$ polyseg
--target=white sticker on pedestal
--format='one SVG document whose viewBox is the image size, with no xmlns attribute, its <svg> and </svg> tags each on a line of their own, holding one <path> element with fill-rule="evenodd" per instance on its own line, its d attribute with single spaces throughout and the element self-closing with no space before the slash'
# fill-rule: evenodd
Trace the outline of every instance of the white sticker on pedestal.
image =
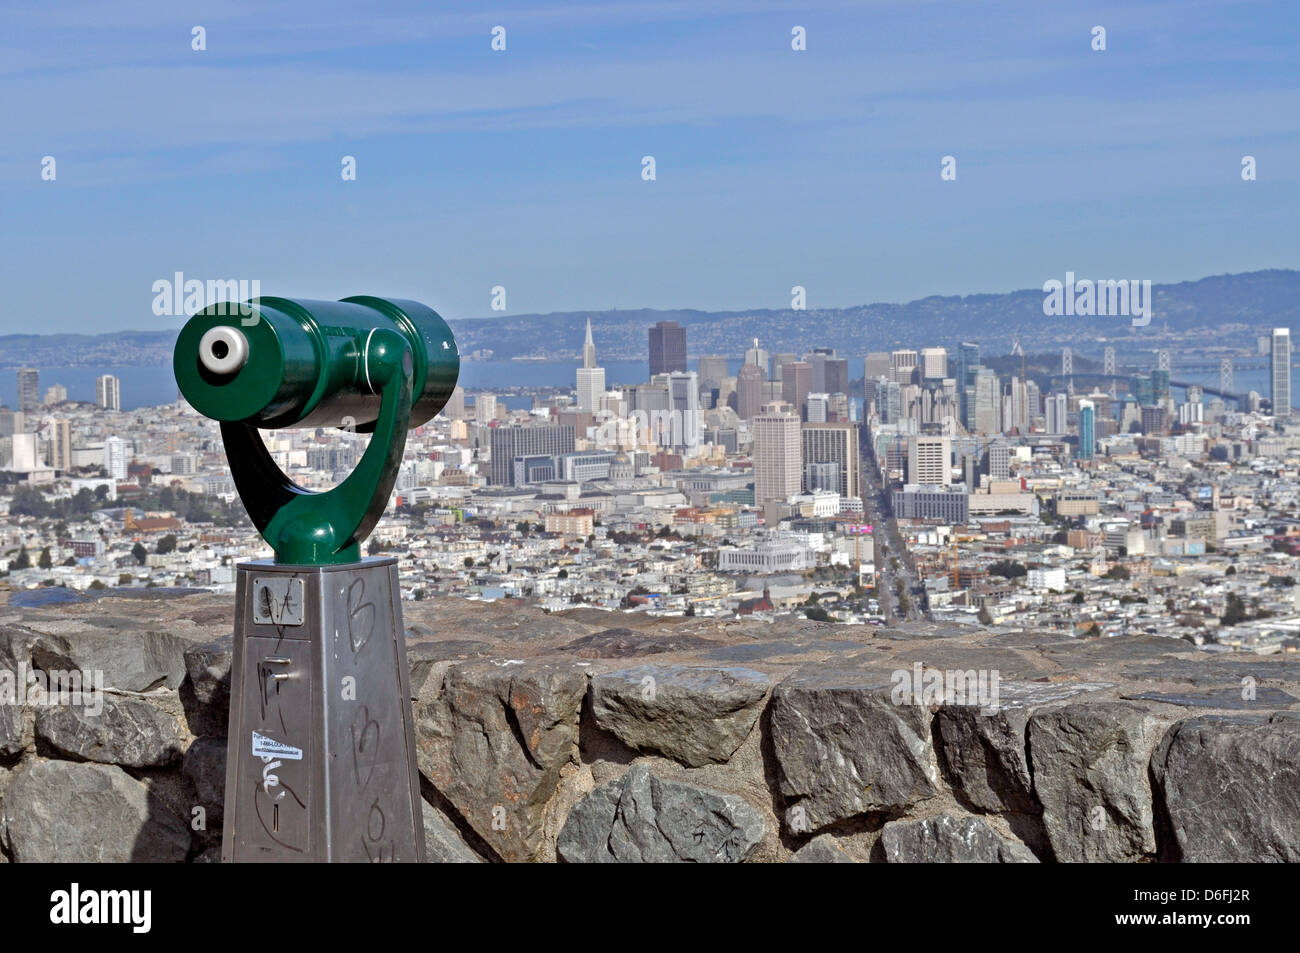
<svg viewBox="0 0 1300 953">
<path fill-rule="evenodd" d="M 303 756 L 302 749 L 284 743 L 252 731 L 252 754 L 257 757 L 266 757 L 281 758 L 289 760 L 301 760 Z"/>
</svg>

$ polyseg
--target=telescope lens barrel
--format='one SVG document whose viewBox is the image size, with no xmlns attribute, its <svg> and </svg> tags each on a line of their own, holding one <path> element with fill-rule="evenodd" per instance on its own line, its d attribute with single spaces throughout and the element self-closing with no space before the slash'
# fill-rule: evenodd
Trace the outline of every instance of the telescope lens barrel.
<svg viewBox="0 0 1300 953">
<path fill-rule="evenodd" d="M 342 426 L 368 432 L 379 414 L 380 395 L 367 378 L 367 346 L 375 329 L 399 331 L 410 345 L 412 388 L 411 428 L 428 421 L 446 404 L 458 380 L 459 358 L 452 332 L 437 313 L 416 301 L 359 296 L 336 302 L 267 297 L 242 305 L 216 304 L 194 315 L 180 332 L 174 355 L 174 371 L 183 396 L 199 412 L 218 421 L 241 422 L 261 428 Z"/>
</svg>

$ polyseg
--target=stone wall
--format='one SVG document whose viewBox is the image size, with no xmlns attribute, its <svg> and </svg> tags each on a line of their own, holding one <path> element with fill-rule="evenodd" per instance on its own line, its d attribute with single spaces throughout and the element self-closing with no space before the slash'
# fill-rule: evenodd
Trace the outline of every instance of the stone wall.
<svg viewBox="0 0 1300 953">
<path fill-rule="evenodd" d="M 948 628 L 920 623 L 884 630 L 786 621 L 661 620 L 583 608 L 553 615 L 515 604 L 439 600 L 404 604 L 429 857 L 436 861 L 884 861 L 1300 861 L 1300 661 L 1293 656 L 1207 655 L 1180 641 L 1148 637 L 1078 640 L 1065 633 Z M 233 600 L 208 594 L 160 597 L 139 592 L 40 608 L 0 607 L 0 671 L 101 670 L 107 693 L 102 711 L 0 703 L 0 850 L 5 861 L 213 861 L 219 859 Z M 997 707 L 920 694 L 935 673 L 998 673 Z"/>
</svg>

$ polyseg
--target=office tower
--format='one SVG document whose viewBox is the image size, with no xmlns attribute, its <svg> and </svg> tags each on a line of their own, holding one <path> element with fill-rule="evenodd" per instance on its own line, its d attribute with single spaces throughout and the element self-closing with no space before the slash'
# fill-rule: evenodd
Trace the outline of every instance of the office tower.
<svg viewBox="0 0 1300 953">
<path fill-rule="evenodd" d="M 477 424 L 486 426 L 496 419 L 496 398 L 494 394 L 481 393 L 475 396 L 474 413 L 474 419 Z"/>
<path fill-rule="evenodd" d="M 1270 394 L 1274 416 L 1282 417 L 1290 415 L 1293 408 L 1291 386 L 1291 344 L 1289 328 L 1275 328 L 1272 333 L 1271 340 L 1270 369 Z"/>
<path fill-rule="evenodd" d="M 686 329 L 678 325 L 677 321 L 660 321 L 649 329 L 649 372 L 652 377 L 661 374 L 687 371 L 687 358 Z"/>
<path fill-rule="evenodd" d="M 825 392 L 833 395 L 838 393 L 847 394 L 849 390 L 848 365 L 847 359 L 838 357 L 828 357 L 824 363 L 824 378 Z"/>
<path fill-rule="evenodd" d="M 44 403 L 48 406 L 53 406 L 67 401 L 67 388 L 60 384 L 56 384 L 47 389 Z"/>
<path fill-rule="evenodd" d="M 828 396 L 827 411 L 827 422 L 848 422 L 855 419 L 856 406 L 850 402 L 846 393 L 833 393 Z"/>
<path fill-rule="evenodd" d="M 1062 392 L 1048 396 L 1046 403 L 1046 429 L 1049 434 L 1064 434 L 1068 432 L 1068 395 Z"/>
<path fill-rule="evenodd" d="M 104 452 L 104 465 L 110 478 L 120 481 L 126 480 L 128 475 L 129 455 L 127 441 L 117 437 L 109 437 L 105 439 Z"/>
<path fill-rule="evenodd" d="M 593 413 L 601 409 L 601 400 L 605 392 L 605 369 L 596 365 L 596 353 L 592 333 L 590 318 L 587 319 L 583 351 L 583 366 L 576 371 L 576 394 L 578 410 Z"/>
<path fill-rule="evenodd" d="M 806 417 L 806 397 L 811 390 L 812 367 L 809 363 L 802 361 L 795 361 L 782 364 L 782 398 L 802 420 Z"/>
<path fill-rule="evenodd" d="M 1159 406 L 1143 407 L 1141 413 L 1141 430 L 1145 435 L 1158 436 L 1167 435 L 1169 419 L 1164 407 Z"/>
<path fill-rule="evenodd" d="M 6 437 L 23 433 L 25 429 L 25 415 L 19 411 L 14 411 L 0 405 L 0 437 Z"/>
<path fill-rule="evenodd" d="M 600 367 L 578 368 L 576 374 L 576 396 L 578 409 L 587 412 L 594 412 L 601 409 L 601 399 L 605 392 L 605 369 Z"/>
<path fill-rule="evenodd" d="M 922 348 L 920 358 L 923 380 L 941 380 L 948 376 L 948 366 L 947 349 L 940 347 Z"/>
<path fill-rule="evenodd" d="M 1077 458 L 1083 460 L 1092 460 L 1095 448 L 1095 407 L 1091 401 L 1084 400 L 1080 402 L 1079 419 L 1080 440 Z"/>
<path fill-rule="evenodd" d="M 918 354 L 915 350 L 901 349 L 892 352 L 890 356 L 890 370 L 892 378 L 899 383 L 904 385 L 914 383 L 917 374 L 918 362 Z"/>
<path fill-rule="evenodd" d="M 65 418 L 54 418 L 52 422 L 49 465 L 56 471 L 67 471 L 71 469 L 71 437 L 70 422 Z"/>
<path fill-rule="evenodd" d="M 749 420 L 758 413 L 763 403 L 763 371 L 757 364 L 746 362 L 738 371 L 736 388 L 737 398 L 737 413 L 743 419 Z"/>
<path fill-rule="evenodd" d="M 810 391 L 825 392 L 825 363 L 827 355 L 820 350 L 814 349 L 813 351 L 804 355 L 802 360 L 810 365 Z"/>
<path fill-rule="evenodd" d="M 454 388 L 442 415 L 446 418 L 453 420 L 459 420 L 465 418 L 465 396 L 463 388 L 458 385 Z"/>
<path fill-rule="evenodd" d="M 904 417 L 902 389 L 898 382 L 891 379 L 881 379 L 880 384 L 882 398 L 880 404 L 881 423 L 896 424 Z"/>
<path fill-rule="evenodd" d="M 908 474 L 906 482 L 911 484 L 944 485 L 951 485 L 951 454 L 950 439 L 945 436 L 913 436 L 909 438 L 908 455 Z"/>
<path fill-rule="evenodd" d="M 966 429 L 979 433 L 1001 433 L 999 381 L 992 369 L 980 366 L 975 372 L 973 388 L 967 395 L 973 397 L 973 406 L 971 410 L 971 425 Z"/>
<path fill-rule="evenodd" d="M 891 377 L 891 368 L 890 355 L 885 352 L 871 352 L 866 355 L 864 366 L 864 379 L 873 380 L 882 377 Z"/>
<path fill-rule="evenodd" d="M 39 370 L 30 368 L 20 368 L 17 372 L 18 394 L 18 410 L 24 413 L 34 412 L 39 406 Z"/>
<path fill-rule="evenodd" d="M 675 372 L 666 376 L 669 395 L 669 429 L 660 431 L 658 442 L 661 447 L 692 450 L 702 443 L 702 430 L 700 422 L 699 389 L 698 376 L 693 372 Z"/>
<path fill-rule="evenodd" d="M 491 455 L 490 484 L 496 486 L 514 485 L 514 458 L 541 455 L 553 457 L 574 451 L 574 427 L 569 425 L 544 424 L 523 426 L 519 425 L 496 427 L 491 432 L 490 451 Z"/>
<path fill-rule="evenodd" d="M 971 410 L 968 404 L 968 388 L 973 386 L 974 369 L 980 365 L 980 349 L 977 343 L 963 342 L 958 346 L 957 355 L 956 389 L 960 410 L 960 416 L 963 426 L 970 430 L 974 428 Z"/>
<path fill-rule="evenodd" d="M 586 320 L 585 337 L 582 352 L 582 368 L 587 369 L 591 369 L 596 367 L 596 354 L 591 325 L 590 317 Z"/>
<path fill-rule="evenodd" d="M 752 347 L 745 352 L 744 363 L 758 367 L 762 373 L 763 379 L 767 379 L 770 375 L 769 354 L 765 349 L 760 348 L 758 339 L 754 338 Z"/>
<path fill-rule="evenodd" d="M 1004 431 L 1013 429 L 1022 434 L 1028 432 L 1028 399 L 1026 382 L 1018 378 L 1012 378 L 1009 383 L 1006 405 L 1008 412 L 1004 414 L 1003 425 Z"/>
<path fill-rule="evenodd" d="M 1171 394 L 1170 377 L 1170 372 L 1167 368 L 1157 369 L 1152 371 L 1150 376 L 1152 389 L 1154 397 L 1153 403 L 1163 399 L 1169 398 Z"/>
<path fill-rule="evenodd" d="M 799 417 L 774 405 L 767 405 L 752 421 L 755 492 L 755 504 L 761 508 L 764 504 L 774 501 L 782 502 L 801 491 L 802 481 L 801 467 L 802 449 Z"/>
<path fill-rule="evenodd" d="M 807 411 L 806 415 L 808 422 L 825 423 L 829 418 L 829 411 L 830 395 L 826 393 L 811 393 L 807 394 L 806 405 Z"/>
<path fill-rule="evenodd" d="M 701 388 L 706 391 L 719 388 L 729 375 L 727 357 L 716 355 L 709 356 L 701 356 L 698 361 L 698 376 Z"/>
<path fill-rule="evenodd" d="M 986 460 L 988 473 L 990 480 L 1004 481 L 1010 478 L 1010 463 L 1012 456 L 1011 447 L 1004 443 L 994 443 L 988 447 Z"/>
<path fill-rule="evenodd" d="M 785 364 L 794 362 L 798 359 L 796 354 L 782 352 L 773 355 L 773 363 L 772 380 L 778 381 L 782 381 L 782 369 Z"/>
<path fill-rule="evenodd" d="M 95 385 L 95 400 L 98 408 L 116 411 L 121 410 L 120 391 L 120 379 L 113 375 L 103 375 L 96 378 Z"/>
<path fill-rule="evenodd" d="M 801 435 L 804 491 L 831 490 L 847 497 L 861 496 L 859 469 L 859 430 L 854 423 L 807 423 L 802 426 Z"/>
</svg>

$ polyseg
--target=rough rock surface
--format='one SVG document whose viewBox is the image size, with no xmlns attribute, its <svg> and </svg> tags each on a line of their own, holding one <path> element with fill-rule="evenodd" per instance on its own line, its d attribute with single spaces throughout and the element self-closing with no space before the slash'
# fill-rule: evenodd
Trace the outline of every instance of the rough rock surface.
<svg viewBox="0 0 1300 953">
<path fill-rule="evenodd" d="M 223 816 L 227 753 L 225 741 L 201 738 L 195 740 L 186 751 L 183 758 L 182 773 L 193 784 L 198 800 L 198 806 L 204 807 L 209 823 L 219 823 Z"/>
<path fill-rule="evenodd" d="M 760 841 L 766 829 L 760 814 L 739 796 L 655 778 L 646 765 L 637 762 L 621 778 L 596 789 L 573 808 L 556 844 L 559 857 L 569 863 L 652 862 L 734 863 L 743 861 Z"/>
<path fill-rule="evenodd" d="M 464 839 L 454 826 L 434 808 L 425 801 L 421 801 L 422 815 L 425 841 L 426 863 L 480 863 L 484 861 L 466 844 Z"/>
<path fill-rule="evenodd" d="M 898 847 L 934 859 L 961 854 L 936 817 L 952 816 L 961 845 L 987 844 L 986 832 L 964 818 L 974 813 L 1013 855 L 1020 839 L 1042 860 L 1299 860 L 1300 811 L 1295 734 L 1300 726 L 1300 663 L 1294 654 L 1206 653 L 1181 640 L 1154 637 L 1074 638 L 1069 632 L 924 623 L 881 628 L 822 624 L 787 616 L 776 620 L 661 617 L 580 607 L 551 614 L 520 600 L 478 602 L 437 596 L 403 605 L 416 715 L 431 860 L 554 860 L 565 825 L 567 844 L 598 814 L 608 853 L 616 816 L 629 819 L 618 853 L 637 857 L 677 829 L 661 798 L 685 786 L 687 816 L 716 797 L 739 799 L 762 823 L 740 810 L 708 823 L 739 828 L 737 848 L 758 836 L 748 862 L 884 860 L 884 826 Z M 38 663 L 62 668 L 103 666 L 108 697 L 151 707 L 132 715 L 148 726 L 170 717 L 179 726 L 182 761 L 129 769 L 83 761 L 69 734 L 104 732 L 120 760 L 151 760 L 128 753 L 106 725 L 81 725 L 76 713 L 0 703 L 0 859 L 96 857 L 213 860 L 220 831 L 233 607 L 230 595 L 133 590 L 144 598 L 31 599 L 38 589 L 0 607 L 0 671 Z M 620 735 L 597 722 L 595 696 L 642 664 L 672 671 L 744 667 L 762 675 L 771 687 L 753 705 L 755 720 L 735 750 L 705 698 L 660 714 L 620 712 Z M 894 704 L 891 681 L 918 665 L 928 671 L 1000 673 L 999 705 Z M 696 766 L 685 742 L 719 737 L 729 740 Z M 189 830 L 193 806 L 205 808 L 207 828 Z"/>
<path fill-rule="evenodd" d="M 1028 738 L 1037 795 L 1043 807 L 1043 822 L 1056 859 L 1063 862 L 1094 861 L 1134 861 L 1156 853 L 1152 795 L 1148 775 L 1149 761 L 1166 724 L 1144 709 L 1124 702 L 1078 703 L 1036 713 L 1029 721 Z"/>
<path fill-rule="evenodd" d="M 140 768 L 166 766 L 180 760 L 184 746 L 184 735 L 177 718 L 144 700 L 104 694 L 102 712 L 96 714 L 84 706 L 55 706 L 38 708 L 34 719 L 37 737 L 65 756 L 75 759 Z"/>
<path fill-rule="evenodd" d="M 79 630 L 57 635 L 43 634 L 32 647 L 32 661 L 44 670 L 61 670 L 102 671 L 104 688 L 141 692 L 157 687 L 178 688 L 186 673 L 184 654 L 189 643 L 169 632 L 146 628 L 100 628 L 87 625 Z"/>
<path fill-rule="evenodd" d="M 1171 727 L 1152 761 L 1159 796 L 1170 824 L 1174 859 L 1187 862 L 1300 862 L 1300 720 L 1254 715 L 1235 716 L 1205 716 L 1183 720 Z"/>
<path fill-rule="evenodd" d="M 505 860 L 533 860 L 541 853 L 545 808 L 555 791 L 562 766 L 576 758 L 579 714 L 588 683 L 585 671 L 573 663 L 531 661 L 500 664 L 495 661 L 462 663 L 447 670 L 436 698 L 415 708 L 419 769 L 479 835 Z"/>
<path fill-rule="evenodd" d="M 33 762 L 19 770 L 5 793 L 2 818 L 4 841 L 16 862 L 175 862 L 185 859 L 191 844 L 190 830 L 185 822 L 147 792 L 146 786 L 115 766 L 53 761 Z"/>
<path fill-rule="evenodd" d="M 962 816 L 942 813 L 931 817 L 913 821 L 898 820 L 887 823 L 881 830 L 881 845 L 884 859 L 890 863 L 1034 863 L 1038 860 L 1025 845 L 1001 836 L 982 819 L 970 815 Z"/>
<path fill-rule="evenodd" d="M 591 682 L 592 713 L 598 726 L 613 733 L 628 746 L 643 751 L 656 752 L 692 767 L 727 761 L 745 740 L 757 720 L 771 682 L 765 674 L 748 668 L 648 664 L 595 676 Z"/>
<path fill-rule="evenodd" d="M 929 708 L 917 705 L 893 703 L 890 685 L 871 672 L 845 668 L 807 668 L 776 685 L 771 705 L 771 738 L 779 773 L 780 792 L 786 802 L 785 827 L 794 834 L 809 833 L 834 822 L 865 813 L 902 811 L 938 793 L 938 775 L 931 740 Z"/>
</svg>

